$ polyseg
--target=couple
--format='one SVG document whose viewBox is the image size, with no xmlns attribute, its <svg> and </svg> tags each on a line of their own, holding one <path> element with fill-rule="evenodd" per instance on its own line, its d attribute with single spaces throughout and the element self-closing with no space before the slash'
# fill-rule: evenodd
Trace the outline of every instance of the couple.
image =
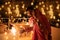
<svg viewBox="0 0 60 40">
<path fill-rule="evenodd" d="M 30 5 L 27 9 L 27 14 L 28 12 L 30 16 L 29 21 L 30 25 L 32 22 L 33 26 L 33 33 L 32 40 L 51 40 L 51 28 L 49 23 L 46 17 L 41 13 L 39 9 L 33 9 L 32 5 L 31 7 Z"/>
</svg>

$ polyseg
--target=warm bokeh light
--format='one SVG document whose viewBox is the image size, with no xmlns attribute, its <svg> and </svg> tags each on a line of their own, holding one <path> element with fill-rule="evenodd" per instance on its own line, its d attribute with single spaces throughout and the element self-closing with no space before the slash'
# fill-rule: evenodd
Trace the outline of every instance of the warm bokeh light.
<svg viewBox="0 0 60 40">
<path fill-rule="evenodd" d="M 38 8 L 38 5 L 36 5 L 36 8 Z"/>
<path fill-rule="evenodd" d="M 7 32 L 3 33 L 6 35 L 7 35 Z"/>
<path fill-rule="evenodd" d="M 34 5 L 32 1 L 31 4 L 32 5 Z"/>
<path fill-rule="evenodd" d="M 58 15 L 60 18 L 60 13 Z"/>
<path fill-rule="evenodd" d="M 4 8 L 4 5 L 0 6 L 3 8 Z"/>
<path fill-rule="evenodd" d="M 45 5 L 42 6 L 45 7 Z"/>
<path fill-rule="evenodd" d="M 1 11 L 3 9 L 1 8 L 0 8 Z"/>
<path fill-rule="evenodd" d="M 44 8 L 41 8 L 42 14 L 45 15 L 45 13 Z"/>
<path fill-rule="evenodd" d="M 39 5 L 41 5 L 41 2 L 39 2 Z"/>
<path fill-rule="evenodd" d="M 5 6 L 6 5 L 9 3 L 5 2 Z"/>
<path fill-rule="evenodd" d="M 12 14 L 12 12 L 9 6 L 7 9 L 8 10 L 8 14 Z"/>
<path fill-rule="evenodd" d="M 57 9 L 59 9 L 59 5 L 60 7 L 59 3 L 56 8 Z"/>
<path fill-rule="evenodd" d="M 10 4 L 10 2 L 7 3 Z"/>
<path fill-rule="evenodd" d="M 57 28 L 59 25 L 59 23 L 56 23 Z"/>
<path fill-rule="evenodd" d="M 23 10 L 25 8 L 25 4 L 23 4 L 22 6 Z"/>
<path fill-rule="evenodd" d="M 60 19 L 57 19 L 58 23 L 60 20 Z"/>
<path fill-rule="evenodd" d="M 11 33 L 14 35 L 16 35 L 16 29 L 13 27 L 12 26 Z"/>
<path fill-rule="evenodd" d="M 56 19 L 55 15 L 54 17 L 53 15 L 53 19 Z"/>
<path fill-rule="evenodd" d="M 43 4 L 44 4 L 43 0 L 42 3 Z"/>
</svg>

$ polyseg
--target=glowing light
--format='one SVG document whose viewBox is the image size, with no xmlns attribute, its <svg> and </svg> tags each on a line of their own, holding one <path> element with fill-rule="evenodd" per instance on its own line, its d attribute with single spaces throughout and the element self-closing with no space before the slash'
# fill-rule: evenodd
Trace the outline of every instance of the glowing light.
<svg viewBox="0 0 60 40">
<path fill-rule="evenodd" d="M 4 5 L 2 5 L 2 8 L 4 8 Z"/>
<path fill-rule="evenodd" d="M 36 8 L 38 8 L 38 5 L 36 5 Z"/>
<path fill-rule="evenodd" d="M 11 4 L 8 6 L 11 7 Z"/>
<path fill-rule="evenodd" d="M 43 4 L 44 4 L 43 0 L 42 3 Z"/>
<path fill-rule="evenodd" d="M 8 39 L 8 36 L 6 36 L 6 40 Z"/>
<path fill-rule="evenodd" d="M 29 25 L 28 21 L 26 24 L 27 25 Z"/>
<path fill-rule="evenodd" d="M 25 10 L 24 14 L 28 13 L 26 12 Z"/>
<path fill-rule="evenodd" d="M 1 23 L 1 19 L 0 21 Z"/>
<path fill-rule="evenodd" d="M 53 9 L 51 7 L 49 12 L 48 10 L 49 16 L 50 14 L 50 18 L 54 18 L 53 15 Z"/>
<path fill-rule="evenodd" d="M 6 11 L 5 14 L 8 14 Z"/>
<path fill-rule="evenodd" d="M 54 19 L 57 17 L 53 16 L 53 20 Z"/>
<path fill-rule="evenodd" d="M 15 13 L 18 15 L 16 16 L 21 16 L 19 14 L 20 12 L 18 6 L 16 6 L 16 8 Z"/>
<path fill-rule="evenodd" d="M 10 4 L 10 2 L 7 3 Z"/>
<path fill-rule="evenodd" d="M 5 35 L 7 35 L 7 32 L 5 32 Z"/>
<path fill-rule="evenodd" d="M 42 6 L 45 7 L 45 5 Z"/>
<path fill-rule="evenodd" d="M 10 7 L 6 8 L 8 9 L 8 13 L 11 14 L 12 14 Z"/>
<path fill-rule="evenodd" d="M 12 8 L 15 9 L 15 7 Z"/>
<path fill-rule="evenodd" d="M 39 5 L 41 5 L 41 2 L 39 2 Z"/>
<path fill-rule="evenodd" d="M 20 5 L 16 5 L 16 9 L 18 6 Z"/>
<path fill-rule="evenodd" d="M 56 8 L 57 9 L 59 9 L 59 3 Z"/>
<path fill-rule="evenodd" d="M 12 38 L 15 39 L 15 37 Z"/>
<path fill-rule="evenodd" d="M 56 23 L 56 26 L 59 26 L 59 23 Z"/>
<path fill-rule="evenodd" d="M 45 15 L 45 13 L 44 8 L 41 8 L 42 14 Z"/>
<path fill-rule="evenodd" d="M 57 21 L 59 22 L 60 20 L 58 19 Z"/>
<path fill-rule="evenodd" d="M 60 18 L 60 13 L 58 15 Z"/>
<path fill-rule="evenodd" d="M 49 5 L 50 8 L 54 7 L 52 6 L 54 5 Z"/>
<path fill-rule="evenodd" d="M 20 26 L 21 29 L 23 26 Z"/>
<path fill-rule="evenodd" d="M 22 6 L 23 10 L 25 6 L 25 5 L 24 3 Z"/>
<path fill-rule="evenodd" d="M 31 4 L 32 5 L 34 5 L 32 1 Z"/>
<path fill-rule="evenodd" d="M 46 7 L 46 10 L 48 10 L 48 7 Z"/>
<path fill-rule="evenodd" d="M 55 2 L 58 3 L 58 1 Z"/>
<path fill-rule="evenodd" d="M 0 10 L 2 10 L 1 7 Z"/>
<path fill-rule="evenodd" d="M 22 16 L 20 13 L 20 18 Z"/>
<path fill-rule="evenodd" d="M 7 2 L 5 2 L 5 5 L 7 5 Z"/>
<path fill-rule="evenodd" d="M 13 26 L 11 30 L 11 31 L 13 35 L 16 35 L 16 30 Z"/>
</svg>

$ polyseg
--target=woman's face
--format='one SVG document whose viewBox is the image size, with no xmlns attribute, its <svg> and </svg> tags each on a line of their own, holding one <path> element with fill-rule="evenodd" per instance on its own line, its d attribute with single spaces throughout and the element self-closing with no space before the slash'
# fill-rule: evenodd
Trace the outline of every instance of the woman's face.
<svg viewBox="0 0 60 40">
<path fill-rule="evenodd" d="M 33 16 L 30 14 L 32 12 L 28 11 L 27 10 L 27 15 L 29 16 Z"/>
</svg>

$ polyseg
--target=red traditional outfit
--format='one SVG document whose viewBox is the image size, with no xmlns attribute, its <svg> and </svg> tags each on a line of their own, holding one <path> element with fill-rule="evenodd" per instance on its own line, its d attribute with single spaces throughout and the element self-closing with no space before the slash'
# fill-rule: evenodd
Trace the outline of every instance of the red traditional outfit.
<svg viewBox="0 0 60 40">
<path fill-rule="evenodd" d="M 49 23 L 46 17 L 43 15 L 41 13 L 37 8 L 35 11 L 36 15 L 35 15 L 40 22 L 43 26 L 42 25 L 42 30 L 40 27 L 36 21 L 35 21 L 34 17 L 32 17 L 29 19 L 31 24 L 32 22 L 33 24 L 33 35 L 32 40 L 48 40 L 48 34 L 51 33 L 51 28 Z"/>
</svg>

